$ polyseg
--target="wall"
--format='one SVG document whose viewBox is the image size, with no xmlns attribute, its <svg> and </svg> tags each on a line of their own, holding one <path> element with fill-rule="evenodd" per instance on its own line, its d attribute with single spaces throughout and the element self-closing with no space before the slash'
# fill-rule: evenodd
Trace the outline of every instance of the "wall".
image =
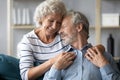
<svg viewBox="0 0 120 80">
<path fill-rule="evenodd" d="M 110 33 L 112 34 L 115 42 L 115 56 L 120 56 L 120 48 L 119 50 L 120 46 L 120 34 L 119 36 L 120 32 L 120 27 L 115 29 L 111 28 L 107 29 L 102 29 L 102 45 L 103 43 L 106 48 L 107 48 L 106 44 L 107 46 L 107 39 Z M 119 13 L 120 15 L 120 0 L 102 0 L 102 12 L 100 13 Z"/>
<path fill-rule="evenodd" d="M 7 53 L 7 0 L 0 0 L 0 53 Z"/>
<path fill-rule="evenodd" d="M 90 27 L 93 26 L 95 26 L 95 0 L 74 0 L 68 1 L 70 0 L 64 0 L 65 3 L 68 9 L 73 9 L 79 11 L 80 11 L 86 15 L 90 23 Z M 101 32 L 102 30 L 101 34 L 102 32 L 101 37 L 101 42 L 105 47 L 107 51 L 107 39 L 110 33 L 112 34 L 115 42 L 115 56 L 120 56 L 120 51 L 119 47 L 120 49 L 120 44 L 119 39 L 120 41 L 120 34 L 119 36 L 120 32 L 120 28 L 115 29 L 111 28 L 106 28 L 108 29 L 102 29 Z M 102 0 L 101 6 L 102 10 L 101 9 L 101 14 L 104 13 L 119 13 L 120 15 L 120 1 L 118 0 Z M 95 39 L 94 41 L 95 37 L 95 33 L 94 29 L 90 29 L 90 35 L 89 42 L 91 42 L 94 46 L 95 44 Z M 70 3 L 67 3 L 68 2 Z"/>
<path fill-rule="evenodd" d="M 14 5 L 12 6 L 16 9 L 18 9 L 18 7 L 21 11 L 25 8 L 29 8 L 30 18 L 30 23 L 34 25 L 33 18 L 33 16 L 36 6 L 42 2 L 44 0 L 14 0 Z M 31 31 L 33 29 L 13 29 L 13 39 L 14 37 L 13 41 L 14 45 L 13 46 L 13 51 L 12 55 L 16 56 L 17 52 L 17 45 L 19 41 L 20 43 L 21 38 L 22 40 L 23 35 Z M 18 34 L 19 34 L 19 35 L 18 36 Z"/>
<path fill-rule="evenodd" d="M 67 0 L 63 0 L 68 10 L 72 10 L 71 9 L 79 11 L 86 15 L 89 21 L 90 25 L 90 27 L 96 26 L 95 25 L 95 1 L 93 0 L 70 0 L 72 1 Z M 91 42 L 94 46 L 95 44 L 95 33 L 94 28 L 90 28 L 90 35 L 89 42 Z"/>
</svg>

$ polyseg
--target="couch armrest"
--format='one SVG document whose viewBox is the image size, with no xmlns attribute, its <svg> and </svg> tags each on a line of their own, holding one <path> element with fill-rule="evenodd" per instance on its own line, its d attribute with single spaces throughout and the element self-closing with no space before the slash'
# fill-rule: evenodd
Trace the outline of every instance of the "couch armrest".
<svg viewBox="0 0 120 80">
<path fill-rule="evenodd" d="M 0 77 L 5 79 L 6 80 L 21 80 L 19 66 L 19 59 L 9 56 L 2 54 L 0 54 Z"/>
</svg>

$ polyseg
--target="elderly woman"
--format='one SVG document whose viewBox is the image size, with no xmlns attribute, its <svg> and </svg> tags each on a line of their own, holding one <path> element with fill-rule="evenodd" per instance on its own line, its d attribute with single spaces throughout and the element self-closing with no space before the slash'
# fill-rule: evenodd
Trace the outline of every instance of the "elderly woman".
<svg viewBox="0 0 120 80">
<path fill-rule="evenodd" d="M 62 19 L 65 13 L 66 13 L 66 9 L 63 2 L 59 0 L 45 0 L 47 1 L 43 1 L 40 5 L 38 5 L 35 11 L 34 18 L 36 25 L 37 28 L 33 30 L 24 36 L 21 41 L 18 45 L 18 54 L 20 57 L 20 73 L 23 80 L 34 80 L 40 76 L 41 76 L 51 67 L 54 62 L 55 57 L 54 59 L 53 57 L 57 54 L 63 52 L 65 48 L 66 47 L 62 45 L 60 37 L 58 34 L 58 32 L 60 28 L 62 21 Z M 34 67 L 34 63 L 38 62 L 36 63 L 44 63 L 39 66 Z"/>
<path fill-rule="evenodd" d="M 23 80 L 34 80 L 38 78 L 43 75 L 46 71 L 50 69 L 51 65 L 52 66 L 56 59 L 58 55 L 56 54 L 63 54 L 62 52 L 68 49 L 68 46 L 62 45 L 62 42 L 60 36 L 59 37 L 58 32 L 60 28 L 62 21 L 62 19 L 66 12 L 66 9 L 63 2 L 59 0 L 45 0 L 47 1 L 43 1 L 40 5 L 38 5 L 35 11 L 34 19 L 36 24 L 36 28 L 30 32 L 25 35 L 24 36 L 21 41 L 18 45 L 18 53 L 20 57 L 20 61 L 19 65 L 20 69 L 20 73 Z M 65 55 L 69 54 L 68 58 L 69 57 L 72 57 L 74 60 L 75 56 L 76 55 L 71 52 L 64 52 Z M 37 66 L 35 66 L 36 64 L 37 62 Z M 70 65 L 69 63 L 68 65 Z M 39 65 L 40 64 L 42 65 Z"/>
</svg>

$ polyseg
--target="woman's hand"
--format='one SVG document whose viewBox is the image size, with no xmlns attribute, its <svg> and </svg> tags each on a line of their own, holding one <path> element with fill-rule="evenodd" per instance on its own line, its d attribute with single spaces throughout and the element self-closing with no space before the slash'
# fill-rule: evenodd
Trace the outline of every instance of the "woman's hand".
<svg viewBox="0 0 120 80">
<path fill-rule="evenodd" d="M 61 53 L 60 56 L 59 54 L 53 66 L 54 67 L 59 70 L 64 69 L 70 66 L 73 62 L 76 56 L 75 53 L 71 52 L 63 52 L 65 53 Z"/>
<path fill-rule="evenodd" d="M 102 67 L 109 63 L 105 57 L 104 57 L 103 53 L 100 53 L 104 51 L 99 51 L 101 50 L 96 47 L 92 47 L 94 48 L 90 48 L 88 49 L 86 54 L 85 55 L 86 58 L 95 65 L 100 68 L 101 67 Z"/>
</svg>

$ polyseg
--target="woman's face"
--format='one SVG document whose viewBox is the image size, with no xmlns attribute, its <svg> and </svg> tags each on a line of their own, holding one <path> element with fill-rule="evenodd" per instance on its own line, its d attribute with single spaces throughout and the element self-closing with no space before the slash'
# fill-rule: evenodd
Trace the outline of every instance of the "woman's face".
<svg viewBox="0 0 120 80">
<path fill-rule="evenodd" d="M 62 16 L 59 14 L 50 14 L 44 17 L 43 18 L 41 22 L 42 22 L 42 26 L 44 29 L 46 35 L 55 35 L 59 30 L 61 26 L 62 20 Z"/>
</svg>

